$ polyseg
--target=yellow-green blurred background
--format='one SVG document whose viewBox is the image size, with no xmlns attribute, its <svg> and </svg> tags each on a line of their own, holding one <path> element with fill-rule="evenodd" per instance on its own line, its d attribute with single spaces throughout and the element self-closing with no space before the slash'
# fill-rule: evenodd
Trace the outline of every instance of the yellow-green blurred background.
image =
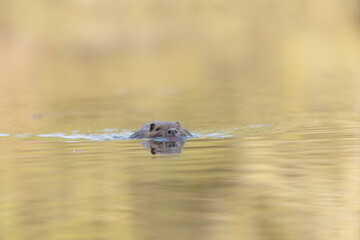
<svg viewBox="0 0 360 240">
<path fill-rule="evenodd" d="M 0 23 L 0 61 L 1 131 L 24 132 L 54 130 L 51 122 L 29 121 L 32 115 L 58 118 L 62 113 L 66 117 L 75 116 L 67 126 L 64 121 L 56 122 L 58 131 L 65 130 L 114 127 L 136 128 L 141 124 L 155 119 L 187 121 L 193 127 L 208 127 L 207 122 L 233 126 L 284 120 L 283 115 L 293 111 L 297 113 L 309 113 L 318 108 L 336 108 L 336 110 L 354 107 L 359 89 L 359 35 L 360 23 L 359 2 L 354 0 L 340 1 L 335 0 L 319 1 L 158 1 L 100 1 L 92 0 L 54 1 L 46 0 L 24 1 L 2 0 Z"/>
</svg>

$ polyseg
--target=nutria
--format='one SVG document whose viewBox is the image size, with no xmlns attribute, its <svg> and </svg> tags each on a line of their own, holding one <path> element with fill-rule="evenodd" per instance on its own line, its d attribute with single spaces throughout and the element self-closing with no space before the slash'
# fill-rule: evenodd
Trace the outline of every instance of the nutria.
<svg viewBox="0 0 360 240">
<path fill-rule="evenodd" d="M 167 122 L 155 121 L 147 124 L 142 127 L 137 131 L 130 136 L 130 138 L 149 138 L 168 137 L 192 137 L 192 134 L 186 129 L 181 127 L 180 123 L 178 122 Z"/>
</svg>

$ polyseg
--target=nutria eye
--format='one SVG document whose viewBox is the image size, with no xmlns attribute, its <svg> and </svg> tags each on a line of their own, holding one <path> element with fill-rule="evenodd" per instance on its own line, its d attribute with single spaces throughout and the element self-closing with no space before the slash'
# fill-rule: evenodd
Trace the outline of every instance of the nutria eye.
<svg viewBox="0 0 360 240">
<path fill-rule="evenodd" d="M 160 131 L 161 130 L 160 127 L 156 129 L 156 131 Z"/>
</svg>

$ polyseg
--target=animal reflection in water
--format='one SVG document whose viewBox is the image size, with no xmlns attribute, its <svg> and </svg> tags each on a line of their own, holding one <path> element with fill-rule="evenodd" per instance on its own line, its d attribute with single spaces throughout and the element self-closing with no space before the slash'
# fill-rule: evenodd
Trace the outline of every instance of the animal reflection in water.
<svg viewBox="0 0 360 240">
<path fill-rule="evenodd" d="M 141 143 L 146 147 L 149 148 L 151 153 L 154 155 L 159 154 L 165 155 L 176 154 L 180 154 L 181 152 L 182 147 L 185 145 L 185 141 L 164 141 L 148 140 Z"/>
</svg>

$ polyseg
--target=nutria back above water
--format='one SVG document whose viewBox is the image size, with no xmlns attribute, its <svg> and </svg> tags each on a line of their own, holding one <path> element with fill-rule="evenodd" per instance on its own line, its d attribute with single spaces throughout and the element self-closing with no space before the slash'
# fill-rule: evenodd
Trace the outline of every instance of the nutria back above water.
<svg viewBox="0 0 360 240">
<path fill-rule="evenodd" d="M 137 131 L 130 136 L 130 138 L 150 138 L 169 137 L 192 137 L 192 134 L 186 129 L 181 127 L 180 123 L 178 122 L 168 122 L 154 121 L 147 124 L 142 127 Z"/>
</svg>

